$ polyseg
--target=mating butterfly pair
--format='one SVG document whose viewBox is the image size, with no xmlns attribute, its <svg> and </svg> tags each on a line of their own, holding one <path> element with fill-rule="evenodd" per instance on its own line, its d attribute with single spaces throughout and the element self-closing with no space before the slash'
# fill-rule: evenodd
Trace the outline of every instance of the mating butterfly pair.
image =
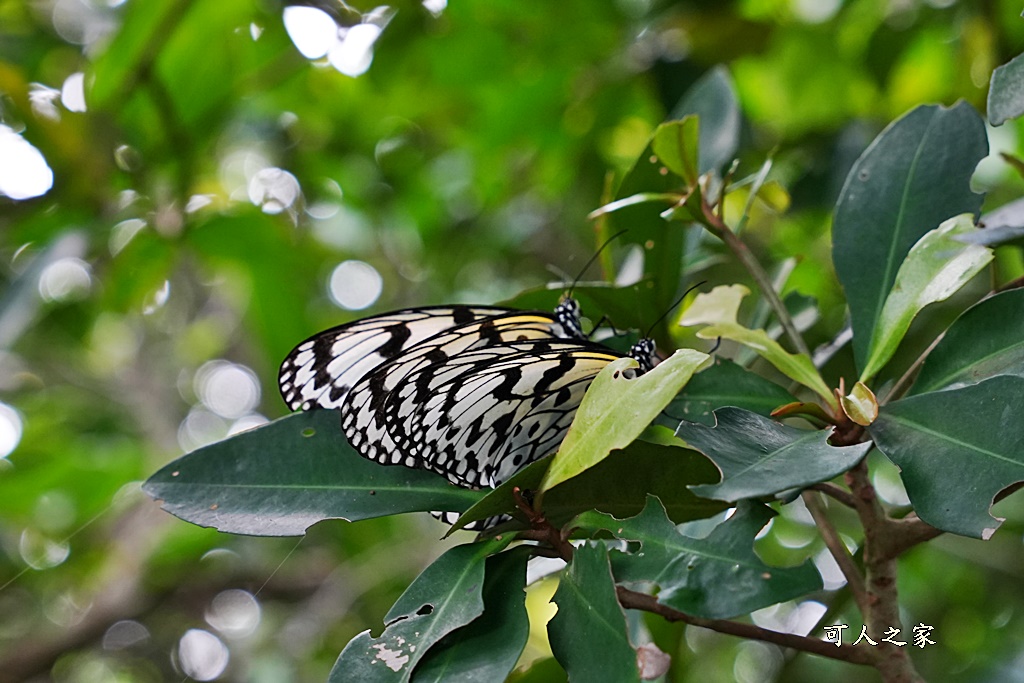
<svg viewBox="0 0 1024 683">
<path fill-rule="evenodd" d="M 441 306 L 406 309 L 362 319 L 321 332 L 298 345 L 284 360 L 278 382 L 283 398 L 292 410 L 319 408 L 340 409 L 343 433 L 360 455 L 380 463 L 426 469 L 441 474 L 454 484 L 466 487 L 496 487 L 524 466 L 558 448 L 588 387 L 600 370 L 623 354 L 588 340 L 581 330 L 579 305 L 566 296 L 552 314 L 482 306 Z M 653 366 L 654 343 L 644 338 L 628 354 L 639 362 L 641 374 Z"/>
</svg>

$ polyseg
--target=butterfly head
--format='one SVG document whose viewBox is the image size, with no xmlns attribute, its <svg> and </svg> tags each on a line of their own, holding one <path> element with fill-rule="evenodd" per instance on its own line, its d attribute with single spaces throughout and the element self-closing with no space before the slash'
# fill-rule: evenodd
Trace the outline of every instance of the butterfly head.
<svg viewBox="0 0 1024 683">
<path fill-rule="evenodd" d="M 628 355 L 639 363 L 641 374 L 651 370 L 654 365 L 654 361 L 656 346 L 653 339 L 646 337 L 641 339 L 631 347 Z"/>
<path fill-rule="evenodd" d="M 586 338 L 580 323 L 581 315 L 581 311 L 579 303 L 572 297 L 567 294 L 562 297 L 560 302 L 555 309 L 554 313 L 557 320 L 565 332 L 567 337 L 574 338 Z"/>
</svg>

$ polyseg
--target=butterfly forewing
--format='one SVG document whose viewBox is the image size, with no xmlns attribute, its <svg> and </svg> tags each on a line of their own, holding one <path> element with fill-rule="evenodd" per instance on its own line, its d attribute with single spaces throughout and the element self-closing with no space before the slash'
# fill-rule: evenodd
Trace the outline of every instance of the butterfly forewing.
<svg viewBox="0 0 1024 683">
<path fill-rule="evenodd" d="M 402 310 L 363 319 L 329 329 L 301 342 L 283 361 L 279 374 L 279 386 L 285 402 L 292 410 L 339 407 L 350 388 L 363 377 L 387 361 L 396 357 L 426 340 L 453 327 L 511 313 L 507 308 L 479 306 L 438 306 Z"/>
</svg>

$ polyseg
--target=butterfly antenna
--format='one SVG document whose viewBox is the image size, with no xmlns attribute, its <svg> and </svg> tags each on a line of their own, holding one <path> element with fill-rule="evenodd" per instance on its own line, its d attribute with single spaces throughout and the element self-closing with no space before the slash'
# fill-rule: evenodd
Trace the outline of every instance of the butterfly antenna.
<svg viewBox="0 0 1024 683">
<path fill-rule="evenodd" d="M 618 232 L 605 240 L 586 263 L 573 281 L 566 294 L 566 297 L 570 297 L 575 287 L 587 270 L 594 262 L 605 248 L 613 241 L 629 231 L 625 229 Z"/>
<path fill-rule="evenodd" d="M 671 305 L 649 328 L 643 336 L 645 338 L 649 338 L 655 327 L 667 317 L 686 297 L 690 292 L 707 283 L 706 279 L 690 287 Z"/>
</svg>

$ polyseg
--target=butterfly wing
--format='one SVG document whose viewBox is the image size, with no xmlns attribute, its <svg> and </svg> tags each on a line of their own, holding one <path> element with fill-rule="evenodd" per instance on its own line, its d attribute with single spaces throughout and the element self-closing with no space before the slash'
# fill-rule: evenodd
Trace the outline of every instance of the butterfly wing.
<svg viewBox="0 0 1024 683">
<path fill-rule="evenodd" d="M 465 351 L 443 363 L 425 366 L 401 379 L 374 410 L 376 423 L 383 425 L 387 440 L 357 446 L 364 455 L 378 461 L 424 468 L 436 472 L 460 486 L 497 486 L 519 469 L 559 447 L 587 388 L 601 369 L 621 355 L 600 345 L 566 340 L 536 339 Z"/>
<path fill-rule="evenodd" d="M 352 385 L 382 364 L 424 341 L 453 327 L 509 313 L 507 308 L 479 306 L 438 306 L 406 309 L 366 318 L 332 328 L 317 334 L 297 345 L 284 360 L 279 371 L 279 387 L 284 401 L 293 410 L 315 408 L 338 408 Z"/>
<path fill-rule="evenodd" d="M 366 457 L 387 464 L 406 464 L 416 466 L 413 462 L 403 462 L 402 453 L 394 439 L 402 433 L 385 422 L 385 412 L 381 409 L 387 396 L 407 378 L 429 367 L 441 367 L 457 361 L 462 354 L 487 348 L 504 348 L 508 344 L 527 340 L 550 339 L 563 330 L 545 313 L 515 311 L 458 326 L 440 333 L 424 341 L 363 377 L 354 385 L 341 405 L 342 427 L 350 443 Z"/>
</svg>

